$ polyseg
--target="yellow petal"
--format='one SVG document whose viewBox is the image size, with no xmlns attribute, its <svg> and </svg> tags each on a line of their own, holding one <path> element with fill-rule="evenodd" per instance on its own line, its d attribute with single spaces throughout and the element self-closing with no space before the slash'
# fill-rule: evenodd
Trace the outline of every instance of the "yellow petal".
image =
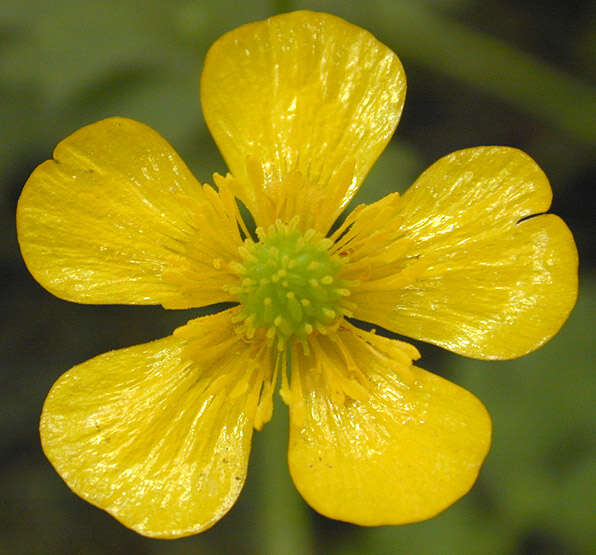
<svg viewBox="0 0 596 555">
<path fill-rule="evenodd" d="M 355 365 L 365 374 L 368 381 L 368 399 L 336 398 L 327 375 L 338 371 L 330 361 L 341 360 L 331 339 L 322 341 L 319 348 L 328 353 L 324 356 L 315 351 L 308 357 L 296 350 L 293 371 L 299 373 L 299 387 L 302 391 L 302 403 L 291 402 L 289 462 L 291 474 L 298 490 L 313 508 L 327 517 L 363 525 L 402 524 L 430 518 L 453 503 L 472 487 L 490 446 L 491 423 L 485 408 L 473 395 L 452 383 L 414 366 L 407 370 L 392 358 L 393 340 L 340 330 L 341 340 L 348 350 Z"/>
<path fill-rule="evenodd" d="M 334 16 L 306 11 L 278 15 L 264 21 L 245 25 L 226 34 L 213 45 L 207 55 L 201 82 L 201 98 L 206 121 L 237 183 L 234 190 L 253 213 L 259 225 L 268 225 L 275 214 L 288 222 L 294 214 L 285 213 L 297 205 L 305 220 L 324 210 L 328 222 L 348 202 L 393 134 L 401 113 L 405 96 L 405 77 L 402 66 L 395 54 L 366 31 Z M 274 206 L 268 207 L 259 197 L 261 186 L 266 192 Z M 299 199 L 287 199 L 287 194 L 292 194 Z M 278 206 L 285 201 L 291 208 Z M 280 187 L 285 194 L 275 194 Z M 296 185 L 283 182 L 288 178 Z"/>
<path fill-rule="evenodd" d="M 503 147 L 479 147 L 452 153 L 432 165 L 398 201 L 388 197 L 360 212 L 350 231 L 358 255 L 353 262 L 361 280 L 350 300 L 357 304 L 354 317 L 373 322 L 400 334 L 431 342 L 463 355 L 479 358 L 513 358 L 530 352 L 549 340 L 563 325 L 576 301 L 578 257 L 573 237 L 564 222 L 556 216 L 542 213 L 549 209 L 552 194 L 547 178 L 533 160 L 519 150 Z M 367 243 L 372 226 L 377 227 Z"/>
<path fill-rule="evenodd" d="M 169 144 L 157 133 L 143 124 L 123 118 L 110 118 L 80 129 L 56 146 L 53 160 L 46 161 L 35 170 L 25 185 L 18 204 L 17 217 L 18 237 L 24 259 L 33 276 L 52 293 L 64 299 L 85 303 L 176 304 L 182 306 L 196 306 L 229 300 L 220 286 L 228 279 L 225 271 L 217 272 L 213 263 L 214 259 L 236 249 L 240 241 L 233 213 L 226 216 L 211 192 L 201 187 Z M 185 294 L 184 277 L 193 272 L 203 277 L 199 294 Z M 163 271 L 170 273 L 164 280 Z"/>
<path fill-rule="evenodd" d="M 202 349 L 193 348 L 194 360 L 188 357 L 187 349 L 193 342 L 183 334 L 100 355 L 67 371 L 51 389 L 44 406 L 40 427 L 43 449 L 53 466 L 73 491 L 89 502 L 107 511 L 125 525 L 144 535 L 165 538 L 179 537 L 199 532 L 211 526 L 229 510 L 237 498 L 244 484 L 261 374 L 248 354 L 248 346 L 231 335 L 231 328 L 224 320 L 228 314 L 203 318 L 195 326 Z"/>
</svg>

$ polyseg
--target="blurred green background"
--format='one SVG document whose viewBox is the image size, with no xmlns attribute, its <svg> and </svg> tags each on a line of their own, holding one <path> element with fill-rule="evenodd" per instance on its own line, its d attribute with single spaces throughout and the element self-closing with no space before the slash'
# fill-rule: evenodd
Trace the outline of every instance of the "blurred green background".
<svg viewBox="0 0 596 555">
<path fill-rule="evenodd" d="M 302 2 L 155 0 L 5 0 L 0 7 L 0 135 L 2 291 L 0 461 L 0 553 L 22 554 L 203 554 L 584 554 L 595 552 L 596 449 L 594 427 L 596 389 L 594 323 L 596 308 L 594 189 L 596 178 L 596 3 L 592 1 L 446 0 L 371 0 L 351 4 L 339 1 Z M 115 114 L 149 123 L 172 143 L 201 181 L 210 182 L 212 172 L 226 170 L 203 122 L 198 99 L 199 76 L 206 49 L 220 34 L 244 23 L 300 7 L 328 11 L 363 26 L 396 51 L 405 65 L 409 85 L 404 114 L 398 132 L 370 175 L 357 200 L 370 202 L 394 190 L 403 191 L 427 165 L 453 150 L 487 143 L 520 147 L 535 158 L 551 179 L 555 197 L 552 211 L 564 217 L 574 233 L 580 250 L 581 286 L 578 305 L 559 335 L 539 351 L 516 361 L 493 363 L 474 361 L 421 344 L 424 366 L 473 391 L 487 406 L 494 420 L 494 444 L 477 484 L 470 494 L 432 521 L 400 527 L 362 528 L 329 520 L 312 512 L 295 492 L 286 468 L 287 410 L 281 405 L 273 422 L 256 435 L 247 484 L 236 506 L 218 525 L 198 536 L 170 542 L 142 538 L 72 494 L 42 455 L 36 426 L 44 398 L 55 379 L 67 368 L 105 351 L 162 337 L 196 313 L 170 311 L 149 307 L 92 307 L 63 302 L 46 293 L 27 272 L 18 252 L 14 220 L 17 198 L 30 171 L 49 156 L 56 143 L 81 126 Z"/>
</svg>

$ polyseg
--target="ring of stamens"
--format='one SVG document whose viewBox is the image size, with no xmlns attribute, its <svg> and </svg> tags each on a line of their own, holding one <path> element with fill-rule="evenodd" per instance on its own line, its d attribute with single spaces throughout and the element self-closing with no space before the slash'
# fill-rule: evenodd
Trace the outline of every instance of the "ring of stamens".
<svg viewBox="0 0 596 555">
<path fill-rule="evenodd" d="M 265 229 L 257 228 L 258 243 L 248 238 L 239 249 L 241 261 L 231 266 L 240 279 L 240 286 L 229 289 L 243 307 L 236 319 L 238 332 L 248 338 L 254 337 L 258 330 L 264 330 L 267 339 L 272 343 L 276 342 L 278 350 L 283 350 L 291 338 L 296 338 L 306 346 L 308 336 L 315 331 L 326 334 L 343 315 L 350 316 L 349 303 L 344 299 L 350 294 L 349 283 L 338 276 L 344 261 L 337 255 L 331 254 L 332 241 L 313 229 L 302 232 L 297 228 L 297 218 L 286 224 L 279 221 Z"/>
</svg>

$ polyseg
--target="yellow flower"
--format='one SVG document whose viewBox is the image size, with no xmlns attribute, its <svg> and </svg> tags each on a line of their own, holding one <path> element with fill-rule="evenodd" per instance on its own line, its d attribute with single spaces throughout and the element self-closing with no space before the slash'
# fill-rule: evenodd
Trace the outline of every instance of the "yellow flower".
<svg viewBox="0 0 596 555">
<path fill-rule="evenodd" d="M 241 27 L 221 37 L 208 52 L 201 82 L 201 98 L 206 121 L 232 173 L 214 177 L 218 190 L 199 184 L 167 142 L 144 124 L 115 117 L 79 129 L 56 147 L 53 160 L 42 163 L 29 178 L 18 204 L 18 235 L 24 259 L 35 278 L 57 297 L 81 303 L 161 304 L 166 308 L 191 308 L 223 302 L 237 303 L 230 309 L 191 321 L 167 338 L 101 355 L 68 370 L 53 386 L 44 405 L 40 426 L 43 449 L 71 490 L 145 536 L 176 537 L 200 532 L 218 521 L 234 503 L 244 483 L 252 433 L 271 418 L 273 392 L 280 374 L 281 394 L 290 411 L 289 468 L 297 488 L 312 508 L 330 517 L 364 525 L 399 524 L 430 518 L 470 490 L 490 446 L 491 424 L 485 408 L 470 392 L 411 364 L 420 355 L 412 345 L 357 328 L 349 316 L 476 358 L 503 359 L 520 356 L 539 347 L 558 331 L 574 305 L 577 291 L 577 253 L 570 231 L 558 217 L 547 213 L 552 193 L 547 178 L 532 159 L 512 147 L 480 147 L 455 152 L 434 163 L 402 197 L 394 193 L 373 204 L 358 206 L 337 228 L 333 226 L 396 129 L 405 97 L 405 75 L 396 55 L 367 32 L 331 15 L 298 11 Z M 254 235 L 242 220 L 236 198 L 247 207 L 258 226 Z"/>
</svg>

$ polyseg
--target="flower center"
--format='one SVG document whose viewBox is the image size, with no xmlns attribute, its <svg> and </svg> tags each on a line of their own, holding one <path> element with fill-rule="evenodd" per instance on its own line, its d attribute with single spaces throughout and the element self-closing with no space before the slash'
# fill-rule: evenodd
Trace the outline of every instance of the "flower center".
<svg viewBox="0 0 596 555">
<path fill-rule="evenodd" d="M 330 252 L 333 242 L 312 229 L 303 233 L 296 229 L 296 219 L 287 225 L 279 221 L 265 230 L 257 228 L 258 242 L 247 240 L 239 250 L 242 260 L 237 269 L 243 279 L 240 286 L 234 291 L 243 308 L 237 320 L 242 323 L 239 331 L 251 339 L 257 330 L 264 329 L 269 340 L 276 341 L 278 348 L 282 351 L 290 338 L 295 337 L 304 342 L 314 330 L 324 333 L 343 315 L 350 315 L 343 298 L 350 294 L 345 281 L 337 278 L 344 261 Z"/>
</svg>

